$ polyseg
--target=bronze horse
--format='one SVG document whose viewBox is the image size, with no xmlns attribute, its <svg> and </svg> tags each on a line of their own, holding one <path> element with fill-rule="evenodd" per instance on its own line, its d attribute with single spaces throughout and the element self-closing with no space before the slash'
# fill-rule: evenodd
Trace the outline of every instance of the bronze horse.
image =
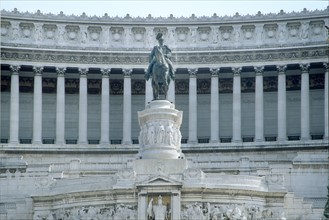
<svg viewBox="0 0 329 220">
<path fill-rule="evenodd" d="M 152 81 L 153 95 L 153 99 L 156 100 L 160 99 L 159 96 L 161 91 L 164 95 L 165 99 L 167 99 L 167 94 L 169 86 L 170 81 L 169 66 L 165 59 L 162 51 L 160 47 L 156 47 L 154 55 L 155 59 L 155 62 L 152 69 Z"/>
</svg>

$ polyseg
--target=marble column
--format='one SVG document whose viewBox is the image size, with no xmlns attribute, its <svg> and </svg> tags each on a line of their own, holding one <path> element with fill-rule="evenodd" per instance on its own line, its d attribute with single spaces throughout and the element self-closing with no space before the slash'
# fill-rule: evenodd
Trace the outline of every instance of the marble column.
<svg viewBox="0 0 329 220">
<path fill-rule="evenodd" d="M 211 92 L 210 121 L 210 142 L 213 143 L 218 143 L 219 141 L 219 86 L 218 88 L 219 79 L 218 77 L 220 69 L 218 68 L 214 68 L 216 69 L 210 69 L 211 75 Z"/>
<path fill-rule="evenodd" d="M 62 145 L 65 144 L 65 76 L 66 68 L 58 67 L 57 69 L 56 67 L 57 77 L 57 83 L 56 104 L 56 139 L 55 143 L 58 145 Z"/>
<path fill-rule="evenodd" d="M 123 139 L 122 144 L 127 145 L 128 145 L 132 144 L 131 135 L 131 77 L 132 69 L 123 69 L 124 82 L 124 86 L 123 108 Z"/>
<path fill-rule="evenodd" d="M 232 67 L 233 75 L 233 136 L 232 141 L 236 143 L 242 142 L 241 129 L 241 72 L 242 68 L 240 67 L 234 67 L 233 69 Z"/>
<path fill-rule="evenodd" d="M 151 102 L 153 100 L 153 96 L 152 81 L 152 77 L 150 77 L 149 80 L 145 81 L 145 106 L 147 106 L 149 102 Z M 146 71 L 145 69 L 144 71 Z"/>
<path fill-rule="evenodd" d="M 260 142 L 264 141 L 264 114 L 263 95 L 263 74 L 264 66 L 258 66 L 254 68 L 256 76 L 255 83 L 255 140 L 256 142 Z"/>
<path fill-rule="evenodd" d="M 88 69 L 83 68 L 79 68 L 80 79 L 79 82 L 79 119 L 78 138 L 78 144 L 88 144 L 87 135 L 87 116 L 88 104 L 87 100 L 88 96 L 87 85 L 87 77 Z"/>
<path fill-rule="evenodd" d="M 102 79 L 101 101 L 101 137 L 100 144 L 104 145 L 108 145 L 110 143 L 109 140 L 109 125 L 110 107 L 109 103 L 110 99 L 110 87 L 109 80 L 110 70 L 112 69 L 107 68 L 109 69 L 101 69 Z"/>
<path fill-rule="evenodd" d="M 194 144 L 198 142 L 197 137 L 197 75 L 198 69 L 188 69 L 189 77 L 189 127 L 188 131 L 189 135 L 188 142 L 192 144 Z"/>
<path fill-rule="evenodd" d="M 168 96 L 167 98 L 171 103 L 175 103 L 175 80 L 170 79 L 172 80 L 171 81 L 169 85 L 168 94 L 167 94 Z M 174 74 L 176 75 L 176 70 L 174 70 Z"/>
<path fill-rule="evenodd" d="M 10 131 L 9 142 L 11 144 L 18 144 L 19 142 L 19 71 L 21 67 L 17 65 L 11 65 L 10 67 L 11 71 L 11 75 L 10 100 L 10 127 L 9 133 Z"/>
<path fill-rule="evenodd" d="M 285 65 L 279 66 L 278 64 L 277 68 L 278 72 L 278 124 L 277 141 L 282 142 L 288 141 L 287 140 L 287 131 L 286 112 L 286 73 L 285 73 L 287 66 Z"/>
<path fill-rule="evenodd" d="M 323 63 L 323 64 L 325 68 L 325 73 L 324 94 L 324 140 L 328 140 L 329 138 L 329 103 L 328 105 L 329 99 L 329 88 L 328 90 L 329 84 L 329 78 L 328 74 L 329 70 L 329 64 L 327 63 Z"/>
<path fill-rule="evenodd" d="M 310 138 L 310 117 L 309 112 L 310 114 L 309 97 L 309 64 L 300 64 L 301 72 L 301 121 L 301 138 L 299 138 L 303 141 L 309 140 Z"/>
<path fill-rule="evenodd" d="M 33 106 L 33 133 L 32 144 L 42 144 L 42 75 L 43 67 L 34 66 L 33 68 L 34 74 L 34 85 Z"/>
</svg>

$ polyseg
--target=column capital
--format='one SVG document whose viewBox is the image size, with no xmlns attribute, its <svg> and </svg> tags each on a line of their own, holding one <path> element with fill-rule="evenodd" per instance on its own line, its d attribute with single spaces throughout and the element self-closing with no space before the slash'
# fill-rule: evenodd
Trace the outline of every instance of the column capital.
<svg viewBox="0 0 329 220">
<path fill-rule="evenodd" d="M 41 76 L 43 72 L 44 67 L 40 66 L 33 66 L 33 69 L 35 76 Z"/>
<path fill-rule="evenodd" d="M 88 68 L 79 68 L 79 71 L 80 77 L 87 77 L 88 72 Z"/>
<path fill-rule="evenodd" d="M 220 68 L 210 68 L 211 77 L 212 76 L 218 76 L 219 74 Z"/>
<path fill-rule="evenodd" d="M 287 65 L 278 65 L 276 66 L 279 76 L 281 74 L 285 74 L 286 68 L 287 70 Z"/>
<path fill-rule="evenodd" d="M 323 65 L 325 69 L 325 71 L 329 71 L 329 63 L 327 62 L 323 62 Z"/>
<path fill-rule="evenodd" d="M 101 68 L 101 71 L 102 77 L 109 77 L 111 69 L 112 68 Z"/>
<path fill-rule="evenodd" d="M 188 71 L 190 78 L 194 78 L 193 77 L 195 78 L 197 75 L 198 69 L 196 68 L 190 68 L 192 69 L 188 69 Z"/>
<path fill-rule="evenodd" d="M 10 68 L 12 72 L 11 71 L 12 75 L 18 75 L 19 73 L 19 71 L 21 67 L 20 65 L 10 65 Z"/>
<path fill-rule="evenodd" d="M 264 66 L 254 66 L 254 68 L 256 76 L 258 75 L 259 76 L 263 74 L 264 70 Z"/>
<path fill-rule="evenodd" d="M 231 70 L 232 68 L 233 76 L 240 76 L 241 75 L 242 67 L 232 67 Z"/>
<path fill-rule="evenodd" d="M 132 73 L 132 70 L 134 69 L 122 69 L 123 73 L 123 76 L 126 77 L 131 77 Z"/>
<path fill-rule="evenodd" d="M 301 64 L 299 65 L 302 72 L 303 73 L 308 73 L 310 65 L 311 64 L 306 63 L 308 64 Z"/>
<path fill-rule="evenodd" d="M 56 67 L 57 76 L 64 76 L 66 71 L 66 67 Z"/>
</svg>

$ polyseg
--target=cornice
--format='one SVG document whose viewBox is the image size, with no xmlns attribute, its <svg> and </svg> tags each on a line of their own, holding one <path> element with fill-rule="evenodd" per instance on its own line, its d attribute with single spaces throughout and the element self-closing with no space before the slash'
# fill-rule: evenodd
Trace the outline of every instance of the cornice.
<svg viewBox="0 0 329 220">
<path fill-rule="evenodd" d="M 104 16 L 89 16 L 84 13 L 80 15 L 65 15 L 62 11 L 58 14 L 54 14 L 50 13 L 47 14 L 43 13 L 39 10 L 35 13 L 31 12 L 20 12 L 15 8 L 13 11 L 1 10 L 1 17 L 6 18 L 12 18 L 30 20 L 39 20 L 62 21 L 67 22 L 69 21 L 86 23 L 84 22 L 99 23 L 123 23 L 136 24 L 140 23 L 144 24 L 165 23 L 170 23 L 174 24 L 179 23 L 189 24 L 194 23 L 213 23 L 219 22 L 223 23 L 230 22 L 243 22 L 271 20 L 282 20 L 304 18 L 308 18 L 320 16 L 328 16 L 329 6 L 325 9 L 321 10 L 316 10 L 312 11 L 305 9 L 303 11 L 295 12 L 291 12 L 287 13 L 282 10 L 277 13 L 270 13 L 264 14 L 260 12 L 256 14 L 252 15 L 249 14 L 245 15 L 241 15 L 238 13 L 232 16 L 219 16 L 215 13 L 211 16 L 200 16 L 198 17 L 193 14 L 189 17 L 174 17 L 172 14 L 168 17 L 154 17 L 150 14 L 146 17 L 132 17 L 128 14 L 124 17 L 117 17 L 119 16 L 112 17 L 105 13 Z"/>
</svg>

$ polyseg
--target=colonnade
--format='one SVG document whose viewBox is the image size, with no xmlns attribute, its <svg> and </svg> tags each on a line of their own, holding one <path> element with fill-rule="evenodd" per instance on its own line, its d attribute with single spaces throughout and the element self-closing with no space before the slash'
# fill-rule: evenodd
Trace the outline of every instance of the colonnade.
<svg viewBox="0 0 329 220">
<path fill-rule="evenodd" d="M 9 144 L 19 144 L 19 76 L 20 66 L 10 65 L 11 72 L 10 107 L 10 127 Z M 32 144 L 42 144 L 42 77 L 43 67 L 33 66 L 34 76 L 33 121 L 33 133 Z M 56 133 L 55 144 L 61 145 L 65 143 L 65 78 L 66 68 L 56 67 L 57 77 L 56 112 Z M 300 140 L 305 141 L 310 140 L 310 115 L 309 64 L 300 64 L 301 76 L 301 135 Z M 255 131 L 254 142 L 264 142 L 264 111 L 263 78 L 264 66 L 255 66 Z M 277 65 L 278 79 L 278 111 L 277 123 L 278 125 L 277 138 L 277 142 L 283 142 L 287 140 L 286 99 L 286 72 L 287 66 L 283 65 Z M 210 127 L 210 143 L 220 143 L 219 132 L 219 93 L 218 89 L 219 75 L 220 68 L 210 68 L 211 78 Z M 237 143 L 242 142 L 241 127 L 241 75 L 242 67 L 232 67 L 233 77 L 233 95 L 232 142 Z M 109 102 L 110 98 L 109 83 L 109 79 L 110 69 L 101 69 L 102 78 L 101 99 L 101 122 L 100 126 L 101 130 L 100 144 L 106 145 L 110 143 L 110 129 L 109 125 L 110 109 Z M 189 124 L 188 133 L 188 143 L 193 144 L 198 143 L 197 126 L 197 75 L 198 69 L 188 69 L 189 77 L 189 111 L 188 120 Z M 131 101 L 132 97 L 131 88 L 131 79 L 132 69 L 123 69 L 124 86 L 123 97 L 123 133 L 122 144 L 127 145 L 132 144 L 131 136 L 132 110 Z M 80 67 L 79 72 L 80 76 L 79 87 L 79 119 L 78 144 L 82 145 L 88 144 L 87 135 L 87 79 L 88 69 Z M 324 139 L 328 141 L 328 63 L 323 63 L 325 69 L 324 108 Z M 152 100 L 152 90 L 150 79 L 145 86 L 145 102 L 146 104 Z M 174 83 L 171 83 L 168 93 L 168 99 L 173 102 L 175 101 L 175 90 Z"/>
</svg>

